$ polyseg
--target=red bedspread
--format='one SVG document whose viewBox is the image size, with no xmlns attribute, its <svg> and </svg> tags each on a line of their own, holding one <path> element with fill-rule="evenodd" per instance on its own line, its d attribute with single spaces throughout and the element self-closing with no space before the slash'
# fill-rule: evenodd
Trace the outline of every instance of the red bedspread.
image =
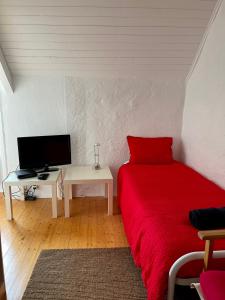
<svg viewBox="0 0 225 300">
<path fill-rule="evenodd" d="M 118 180 L 119 201 L 125 230 L 135 263 L 142 269 L 142 274 L 143 280 L 148 291 L 148 300 L 160 300 L 165 299 L 167 288 L 168 276 L 169 270 L 173 263 L 181 256 L 189 252 L 203 250 L 204 248 L 204 242 L 197 237 L 197 230 L 192 227 L 189 222 L 188 214 L 191 209 L 225 206 L 225 191 L 190 168 L 180 163 L 176 162 L 170 165 L 137 165 L 127 164 L 122 166 L 119 171 Z M 202 262 L 192 263 L 184 266 L 180 272 L 178 277 L 197 277 L 202 269 Z M 225 241 L 218 241 L 215 248 L 221 249 L 225 249 Z"/>
</svg>

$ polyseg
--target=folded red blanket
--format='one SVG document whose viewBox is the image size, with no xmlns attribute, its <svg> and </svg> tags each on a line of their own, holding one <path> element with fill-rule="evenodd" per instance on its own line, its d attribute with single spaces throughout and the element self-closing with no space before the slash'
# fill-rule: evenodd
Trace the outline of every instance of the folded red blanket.
<svg viewBox="0 0 225 300">
<path fill-rule="evenodd" d="M 204 248 L 204 242 L 197 237 L 197 230 L 189 223 L 189 211 L 200 208 L 215 207 L 220 207 L 225 205 L 225 191 L 196 172 L 192 169 L 180 163 L 176 162 L 169 165 L 135 165 L 127 164 L 122 166 L 119 171 L 118 178 L 118 187 L 119 201 L 125 230 L 131 249 L 135 263 L 142 269 L 142 275 L 145 285 L 148 290 L 148 300 L 164 300 L 166 295 L 169 270 L 173 263 L 181 256 L 189 252 L 196 251 L 202 251 Z M 193 262 L 184 266 L 179 273 L 179 277 L 195 277 L 199 275 L 203 267 L 202 262 Z M 216 249 L 225 249 L 225 241 L 219 241 L 216 245 Z"/>
</svg>

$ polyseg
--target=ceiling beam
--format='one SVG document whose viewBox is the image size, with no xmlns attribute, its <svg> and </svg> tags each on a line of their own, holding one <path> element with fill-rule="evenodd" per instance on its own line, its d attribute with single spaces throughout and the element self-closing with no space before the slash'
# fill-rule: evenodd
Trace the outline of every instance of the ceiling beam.
<svg viewBox="0 0 225 300">
<path fill-rule="evenodd" d="M 14 90 L 13 83 L 13 78 L 9 68 L 6 62 L 5 58 L 1 49 L 0 47 L 0 82 L 3 89 L 6 93 L 10 93 L 12 94 Z"/>
</svg>

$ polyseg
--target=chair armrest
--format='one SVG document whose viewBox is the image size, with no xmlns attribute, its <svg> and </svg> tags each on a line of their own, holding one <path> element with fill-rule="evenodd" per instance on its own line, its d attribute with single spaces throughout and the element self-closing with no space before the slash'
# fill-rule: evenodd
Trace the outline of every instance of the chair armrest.
<svg viewBox="0 0 225 300">
<path fill-rule="evenodd" d="M 221 229 L 223 230 L 216 230 L 200 231 L 199 230 L 198 235 L 201 240 L 210 240 L 225 239 L 225 229 Z"/>
<path fill-rule="evenodd" d="M 206 271 L 208 269 L 209 265 L 209 261 L 212 257 L 213 252 L 213 248 L 214 240 L 223 239 L 225 239 L 225 229 L 221 229 L 223 230 L 216 230 L 200 231 L 199 230 L 198 235 L 200 239 L 205 241 L 205 247 L 204 266 L 204 271 Z"/>
</svg>

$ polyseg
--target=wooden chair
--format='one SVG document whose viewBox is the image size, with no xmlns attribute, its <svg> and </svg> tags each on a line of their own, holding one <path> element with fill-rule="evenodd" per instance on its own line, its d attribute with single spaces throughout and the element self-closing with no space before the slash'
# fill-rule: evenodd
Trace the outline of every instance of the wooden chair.
<svg viewBox="0 0 225 300">
<path fill-rule="evenodd" d="M 192 284 L 192 287 L 195 287 L 198 293 L 201 300 L 225 300 L 225 271 L 210 271 L 209 268 L 213 253 L 213 245 L 215 240 L 221 239 L 225 239 L 225 229 L 223 230 L 198 231 L 199 238 L 205 241 L 204 269 L 203 272 L 200 276 L 200 283 L 196 283 Z"/>
</svg>

